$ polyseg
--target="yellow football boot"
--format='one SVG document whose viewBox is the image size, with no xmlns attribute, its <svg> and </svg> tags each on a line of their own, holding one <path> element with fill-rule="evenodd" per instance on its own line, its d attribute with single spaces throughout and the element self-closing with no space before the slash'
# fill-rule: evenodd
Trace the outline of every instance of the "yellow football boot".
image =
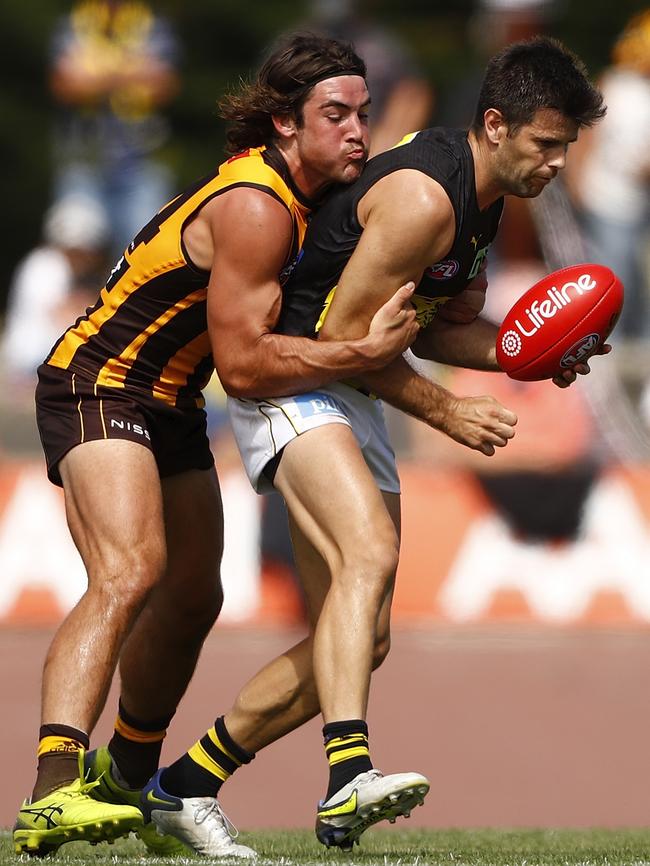
<svg viewBox="0 0 650 866">
<path fill-rule="evenodd" d="M 102 803 L 93 798 L 91 793 L 97 785 L 97 781 L 87 782 L 78 777 L 72 782 L 57 789 L 35 802 L 25 801 L 18 814 L 13 831 L 14 850 L 17 854 L 26 853 L 30 855 L 43 856 L 54 853 L 63 843 L 74 841 L 109 842 L 143 828 L 143 817 L 139 809 L 132 805 L 119 805 Z M 80 751 L 80 767 L 83 767 L 83 753 Z"/>
</svg>

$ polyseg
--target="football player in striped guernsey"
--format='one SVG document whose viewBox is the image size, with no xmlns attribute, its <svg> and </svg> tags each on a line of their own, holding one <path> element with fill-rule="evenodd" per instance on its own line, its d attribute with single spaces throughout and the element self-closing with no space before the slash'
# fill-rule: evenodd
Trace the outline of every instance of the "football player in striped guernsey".
<svg viewBox="0 0 650 866">
<path fill-rule="evenodd" d="M 22 805 L 13 832 L 17 852 L 51 853 L 67 840 L 111 838 L 141 827 L 140 790 L 157 767 L 163 737 L 192 674 L 205 636 L 217 617 L 223 600 L 219 576 L 223 531 L 219 486 L 208 442 L 202 390 L 214 369 L 215 342 L 220 344 L 219 372 L 232 380 L 232 328 L 237 317 L 249 364 L 233 391 L 240 396 L 291 393 L 382 366 L 409 346 L 418 329 L 410 302 L 412 286 L 399 289 L 360 339 L 329 344 L 272 333 L 281 299 L 281 283 L 299 253 L 310 210 L 332 183 L 348 183 L 358 178 L 368 154 L 366 66 L 348 44 L 307 34 L 290 37 L 266 60 L 255 80 L 225 100 L 224 113 L 232 121 L 231 158 L 169 202 L 136 236 L 117 263 L 94 305 L 62 335 L 40 368 L 36 398 L 38 423 L 51 481 L 64 488 L 67 522 L 88 574 L 88 589 L 54 636 L 44 667 L 37 779 L 31 798 Z M 108 747 L 87 755 L 81 774 L 78 768 L 103 705 L 119 658 L 122 689 L 116 730 Z M 232 841 L 223 813 L 213 808 L 203 826 L 212 830 L 212 854 L 249 857 L 252 850 Z M 161 839 L 151 824 L 140 831 L 150 849 L 172 854 L 182 847 L 173 839 Z"/>
</svg>

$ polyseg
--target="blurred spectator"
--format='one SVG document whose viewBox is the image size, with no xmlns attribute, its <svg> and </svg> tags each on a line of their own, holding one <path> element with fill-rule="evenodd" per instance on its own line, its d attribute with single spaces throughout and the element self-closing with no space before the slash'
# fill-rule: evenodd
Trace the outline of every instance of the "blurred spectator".
<svg viewBox="0 0 650 866">
<path fill-rule="evenodd" d="M 148 3 L 117 0 L 80 0 L 60 22 L 53 35 L 51 54 L 50 86 L 59 108 L 55 139 L 54 197 L 80 193 L 94 198 L 106 209 L 111 228 L 111 252 L 117 256 L 152 214 L 171 198 L 171 173 L 158 154 L 168 135 L 167 123 L 157 110 L 176 94 L 178 88 L 176 39 L 168 23 L 154 13 Z"/>
<path fill-rule="evenodd" d="M 35 379 L 36 368 L 44 359 L 61 333 L 96 297 L 106 263 L 104 252 L 109 234 L 109 227 L 103 210 L 91 199 L 75 196 L 69 196 L 55 203 L 45 215 L 43 231 L 44 243 L 31 251 L 17 267 L 9 289 L 7 312 L 1 348 L 4 375 L 12 385 L 28 387 L 31 400 Z"/>
<path fill-rule="evenodd" d="M 631 19 L 614 46 L 611 65 L 605 72 L 600 83 L 608 109 L 607 114 L 600 124 L 588 131 L 578 144 L 581 159 L 571 165 L 572 190 L 581 218 L 589 258 L 609 266 L 618 274 L 625 286 L 625 304 L 616 333 L 646 340 L 650 337 L 650 299 L 647 276 L 644 272 L 643 253 L 650 226 L 650 62 L 650 7 Z"/>
<path fill-rule="evenodd" d="M 406 46 L 390 31 L 370 20 L 370 0 L 312 0 L 312 19 L 308 24 L 309 28 L 338 39 L 352 42 L 367 66 L 367 83 L 372 102 L 370 111 L 371 155 L 382 152 L 394 145 L 406 134 L 429 126 L 433 108 L 433 90 L 429 82 L 424 79 Z"/>
</svg>

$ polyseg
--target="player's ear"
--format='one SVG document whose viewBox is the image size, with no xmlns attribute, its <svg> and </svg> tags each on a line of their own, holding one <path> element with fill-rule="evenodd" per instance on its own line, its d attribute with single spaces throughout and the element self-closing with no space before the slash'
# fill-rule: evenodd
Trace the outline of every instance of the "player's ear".
<svg viewBox="0 0 650 866">
<path fill-rule="evenodd" d="M 292 138 L 296 134 L 297 128 L 296 120 L 293 114 L 284 114 L 282 115 L 272 115 L 271 119 L 277 135 L 284 139 Z"/>
<path fill-rule="evenodd" d="M 502 113 L 496 109 L 490 108 L 485 111 L 484 116 L 484 127 L 486 136 L 491 143 L 496 145 L 501 140 L 507 136 L 508 128 Z"/>
</svg>

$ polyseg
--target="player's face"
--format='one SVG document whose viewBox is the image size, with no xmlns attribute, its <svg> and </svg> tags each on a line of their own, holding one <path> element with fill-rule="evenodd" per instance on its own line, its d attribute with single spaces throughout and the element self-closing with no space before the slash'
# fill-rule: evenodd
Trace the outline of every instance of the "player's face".
<svg viewBox="0 0 650 866">
<path fill-rule="evenodd" d="M 497 158 L 497 168 L 499 180 L 506 192 L 521 197 L 534 197 L 540 194 L 547 185 L 565 165 L 568 145 L 577 139 L 578 124 L 555 109 L 540 109 L 536 113 L 531 123 L 522 126 L 511 136 L 504 136 L 500 142 Z"/>
<path fill-rule="evenodd" d="M 315 187 L 319 187 L 336 182 L 349 183 L 359 178 L 368 155 L 368 116 L 369 96 L 365 81 L 360 75 L 345 75 L 327 79 L 315 85 L 303 106 L 303 123 L 297 130 L 297 142 L 300 159 L 303 169 Z"/>
</svg>

